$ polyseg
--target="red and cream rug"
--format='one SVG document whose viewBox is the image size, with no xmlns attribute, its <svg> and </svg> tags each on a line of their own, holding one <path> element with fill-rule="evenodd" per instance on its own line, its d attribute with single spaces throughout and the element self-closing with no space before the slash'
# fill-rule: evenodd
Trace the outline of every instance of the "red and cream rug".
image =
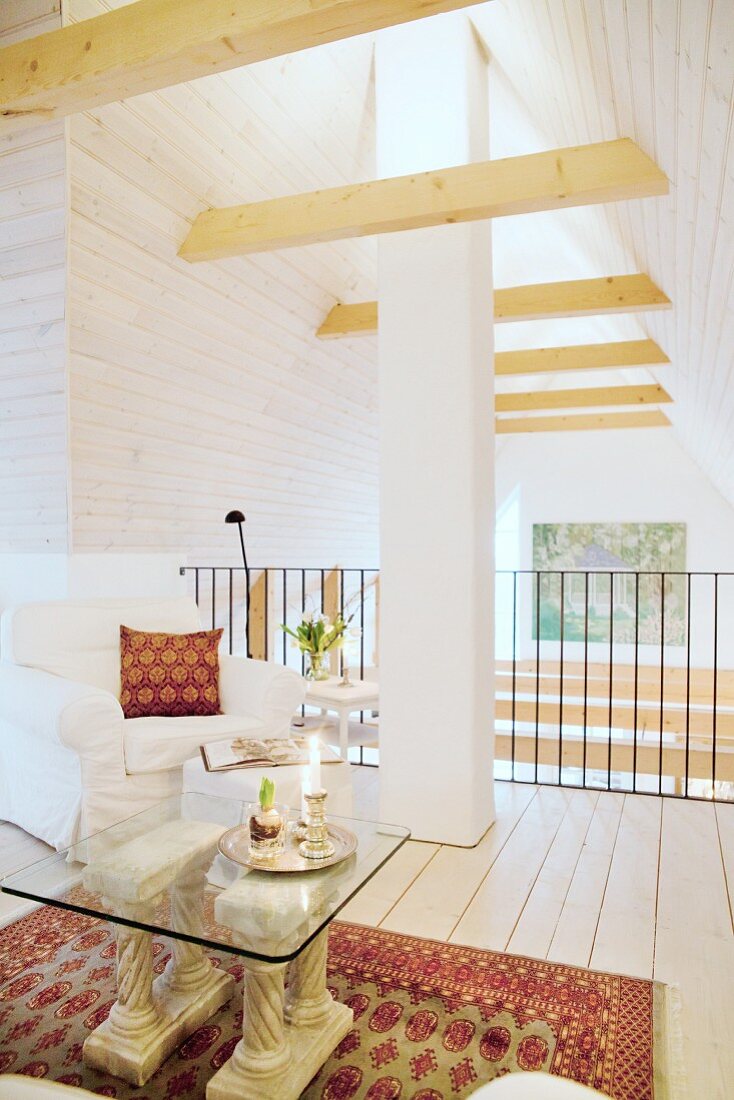
<svg viewBox="0 0 734 1100">
<path fill-rule="evenodd" d="M 335 922 L 330 937 L 329 982 L 333 995 L 353 1007 L 356 1024 L 306 1091 L 303 1100 L 463 1100 L 482 1083 L 504 1073 L 542 1070 L 580 1081 L 617 1100 L 667 1100 L 664 987 L 652 982 L 421 939 Z M 242 1029 L 241 1001 L 232 1002 L 189 1038 L 142 1089 L 86 1068 L 82 1061 L 82 1041 L 107 1015 L 115 996 L 114 933 L 108 924 L 46 907 L 0 931 L 0 1073 L 17 1072 L 82 1085 L 96 1094 L 126 1100 L 204 1100 L 207 1080 L 230 1056 Z M 212 958 L 240 980 L 243 969 L 236 956 L 222 952 Z M 162 971 L 170 951 L 164 940 L 155 944 L 157 971 Z"/>
</svg>

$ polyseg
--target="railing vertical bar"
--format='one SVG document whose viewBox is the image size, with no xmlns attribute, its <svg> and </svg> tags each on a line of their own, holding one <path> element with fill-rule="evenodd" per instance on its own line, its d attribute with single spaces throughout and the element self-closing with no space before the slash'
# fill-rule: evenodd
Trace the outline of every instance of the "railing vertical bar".
<svg viewBox="0 0 734 1100">
<path fill-rule="evenodd" d="M 228 571 L 228 601 L 229 605 L 228 614 L 228 651 L 231 656 L 233 652 L 233 570 L 231 566 Z"/>
<path fill-rule="evenodd" d="M 364 679 L 364 632 L 365 610 L 364 605 L 365 595 L 364 590 L 365 574 L 365 570 L 360 570 L 360 680 Z"/>
<path fill-rule="evenodd" d="M 365 570 L 360 570 L 360 676 L 359 674 L 360 681 L 364 680 L 364 644 L 365 598 L 365 591 L 364 587 L 365 581 Z M 364 723 L 364 711 L 360 711 L 359 716 L 360 723 Z"/>
<path fill-rule="evenodd" d="M 344 584 L 345 570 L 341 568 L 339 575 L 339 584 L 340 588 L 339 603 L 339 612 L 342 619 L 344 618 Z M 345 650 L 345 643 L 341 648 L 340 659 L 341 671 L 342 679 L 344 676 L 345 662 L 345 658 L 344 654 Z"/>
<path fill-rule="evenodd" d="M 512 639 L 512 720 L 511 743 L 511 776 L 513 781 L 515 777 L 516 735 L 516 697 L 517 635 L 517 588 L 518 576 L 517 571 L 513 571 L 513 616 Z"/>
<path fill-rule="evenodd" d="M 538 779 L 539 735 L 539 707 L 540 685 L 540 571 L 535 571 L 536 591 L 536 678 L 535 723 L 535 750 L 534 773 L 534 781 L 537 785 Z"/>
<path fill-rule="evenodd" d="M 282 595 L 283 617 L 283 623 L 287 625 L 287 569 L 283 567 L 282 574 Z M 287 636 L 285 630 L 282 633 L 282 652 L 283 664 L 287 665 Z"/>
<path fill-rule="evenodd" d="M 658 795 L 662 794 L 663 748 L 664 722 L 664 702 L 665 656 L 665 573 L 661 572 L 660 576 L 661 588 L 661 621 L 660 658 L 660 716 L 658 776 Z"/>
<path fill-rule="evenodd" d="M 585 601 L 584 624 L 584 693 L 583 716 L 583 763 L 582 786 L 586 788 L 587 776 L 587 739 L 588 731 L 587 727 L 588 709 L 588 658 L 589 636 L 589 572 L 585 571 Z"/>
<path fill-rule="evenodd" d="M 263 626 L 264 642 L 264 656 L 263 658 L 266 662 L 269 658 L 269 633 L 268 629 L 269 619 L 269 568 L 264 568 L 264 597 L 263 604 L 264 622 Z"/>
<path fill-rule="evenodd" d="M 301 568 L 301 614 L 302 618 L 305 613 L 306 607 L 306 570 Z M 304 675 L 305 671 L 305 654 L 301 653 L 301 674 Z"/>
<path fill-rule="evenodd" d="M 211 629 L 214 630 L 216 623 L 216 569 L 212 567 L 211 572 L 212 581 L 211 604 Z"/>
<path fill-rule="evenodd" d="M 564 632 L 565 576 L 564 571 L 560 571 L 560 652 L 559 675 L 559 736 L 558 759 L 558 779 L 559 785 L 563 786 L 562 773 L 563 729 L 563 689 L 564 667 Z"/>
<path fill-rule="evenodd" d="M 612 736 L 613 714 L 613 657 L 614 635 L 614 574 L 610 570 L 610 610 L 609 633 L 609 704 L 608 721 L 609 725 L 608 732 L 607 765 L 607 790 L 611 789 Z"/>
<path fill-rule="evenodd" d="M 687 591 L 686 614 L 687 638 L 686 684 L 686 730 L 685 757 L 684 798 L 689 798 L 690 728 L 690 689 L 691 667 L 691 598 L 692 594 L 691 573 L 687 575 Z"/>
<path fill-rule="evenodd" d="M 712 739 L 712 799 L 716 802 L 716 776 L 717 754 L 717 714 L 718 692 L 718 589 L 719 573 L 714 573 L 714 640 L 713 692 Z"/>
<path fill-rule="evenodd" d="M 639 670 L 639 595 L 640 575 L 638 571 L 635 575 L 635 609 L 634 662 L 634 687 L 633 720 L 634 729 L 633 734 L 633 757 L 632 788 L 633 794 L 636 790 L 637 768 L 638 736 L 638 692 Z"/>
<path fill-rule="evenodd" d="M 245 578 L 245 655 L 248 659 L 251 657 L 250 632 L 250 608 L 251 604 L 250 573 L 249 567 L 244 570 Z"/>
</svg>

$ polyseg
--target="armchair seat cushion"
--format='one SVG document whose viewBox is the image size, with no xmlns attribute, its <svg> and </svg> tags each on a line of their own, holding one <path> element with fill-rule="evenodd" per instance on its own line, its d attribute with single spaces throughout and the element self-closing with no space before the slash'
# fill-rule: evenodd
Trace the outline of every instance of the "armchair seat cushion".
<svg viewBox="0 0 734 1100">
<path fill-rule="evenodd" d="M 126 772 L 131 775 L 158 772 L 181 766 L 185 760 L 197 755 L 202 744 L 237 736 L 252 737 L 264 736 L 263 719 L 241 714 L 237 715 L 220 714 L 211 716 L 180 717 L 172 718 L 150 717 L 125 720 L 123 724 L 123 739 Z"/>
</svg>

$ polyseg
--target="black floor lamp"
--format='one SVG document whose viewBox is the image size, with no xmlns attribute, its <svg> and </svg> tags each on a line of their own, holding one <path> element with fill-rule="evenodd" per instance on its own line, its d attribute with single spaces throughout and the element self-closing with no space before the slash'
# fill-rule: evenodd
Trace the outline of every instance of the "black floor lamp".
<svg viewBox="0 0 734 1100">
<path fill-rule="evenodd" d="M 225 523 L 230 524 L 236 523 L 238 526 L 245 573 L 246 588 L 245 595 L 245 625 L 246 657 L 251 658 L 250 643 L 249 618 L 250 600 L 250 573 L 246 553 L 243 531 L 243 527 L 246 517 L 240 510 L 234 510 L 226 514 Z"/>
</svg>

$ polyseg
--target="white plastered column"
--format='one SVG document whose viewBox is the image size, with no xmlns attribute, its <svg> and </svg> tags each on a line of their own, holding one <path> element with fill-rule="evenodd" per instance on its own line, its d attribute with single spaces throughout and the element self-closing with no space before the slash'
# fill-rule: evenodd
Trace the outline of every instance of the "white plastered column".
<svg viewBox="0 0 734 1100">
<path fill-rule="evenodd" d="M 493 767 L 494 696 L 493 641 L 494 425 L 491 225 L 488 221 L 383 235 L 379 239 L 379 335 L 381 586 L 380 691 L 380 820 L 408 825 L 417 839 L 466 846 L 475 844 L 494 820 Z M 487 62 L 465 13 L 381 31 L 376 44 L 377 176 L 403 175 L 489 158 Z"/>
</svg>

